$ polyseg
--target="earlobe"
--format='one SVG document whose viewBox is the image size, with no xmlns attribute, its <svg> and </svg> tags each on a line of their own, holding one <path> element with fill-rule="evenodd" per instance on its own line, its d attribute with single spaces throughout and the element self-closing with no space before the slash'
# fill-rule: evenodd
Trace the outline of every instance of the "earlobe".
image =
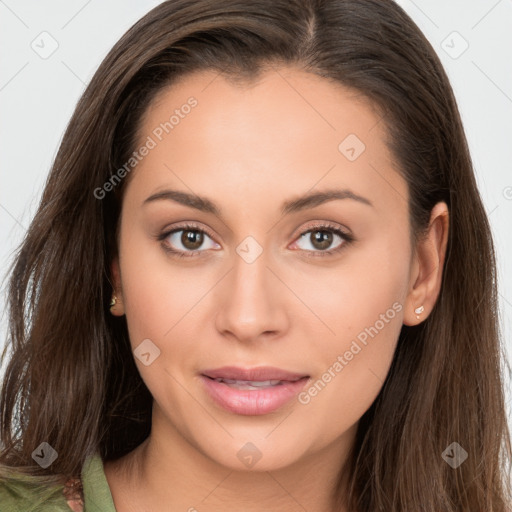
<svg viewBox="0 0 512 512">
<path fill-rule="evenodd" d="M 110 303 L 110 311 L 112 315 L 117 316 L 124 316 L 124 307 L 122 295 L 121 280 L 120 275 L 119 262 L 117 256 L 111 261 L 111 274 L 113 283 L 113 289 L 111 298 Z"/>
<path fill-rule="evenodd" d="M 432 210 L 428 230 L 424 237 L 418 242 L 414 256 L 415 260 L 412 266 L 411 285 L 407 298 L 403 323 L 408 326 L 417 325 L 427 318 L 435 304 L 441 289 L 444 264 L 448 239 L 449 225 L 449 212 L 446 203 L 441 202 L 436 204 Z"/>
</svg>

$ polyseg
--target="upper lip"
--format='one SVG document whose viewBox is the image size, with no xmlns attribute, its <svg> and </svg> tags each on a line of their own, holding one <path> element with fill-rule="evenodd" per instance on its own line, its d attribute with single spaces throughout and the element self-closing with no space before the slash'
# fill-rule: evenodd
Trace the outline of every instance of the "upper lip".
<svg viewBox="0 0 512 512">
<path fill-rule="evenodd" d="M 204 370 L 201 374 L 214 379 L 218 378 L 235 380 L 258 381 L 276 380 L 285 381 L 295 381 L 309 376 L 305 374 L 291 372 L 281 369 L 269 366 L 252 368 L 244 368 L 232 366 L 226 366 L 221 368 Z"/>
</svg>

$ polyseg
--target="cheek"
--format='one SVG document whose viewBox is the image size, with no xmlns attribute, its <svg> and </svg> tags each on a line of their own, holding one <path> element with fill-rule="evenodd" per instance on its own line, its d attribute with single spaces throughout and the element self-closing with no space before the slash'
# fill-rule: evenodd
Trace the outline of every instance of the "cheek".
<svg viewBox="0 0 512 512">
<path fill-rule="evenodd" d="M 190 319 L 195 314 L 201 297 L 212 286 L 207 284 L 208 279 L 189 271 L 185 271 L 178 265 L 173 263 L 158 246 L 158 242 L 150 241 L 141 234 L 127 234 L 121 239 L 120 250 L 120 261 L 124 306 L 130 341 L 140 375 L 157 402 L 176 412 L 180 410 L 180 405 L 184 400 L 181 389 L 177 382 L 184 382 L 185 370 L 193 366 L 198 356 L 198 347 L 186 341 L 198 338 L 191 331 Z M 155 350 L 158 355 L 154 360 L 152 352 L 150 364 L 146 366 L 137 356 L 137 350 L 147 339 L 151 340 L 150 352 Z"/>
<path fill-rule="evenodd" d="M 330 425 L 325 432 L 326 437 L 333 436 L 341 429 L 348 428 L 364 414 L 374 401 L 381 389 L 391 365 L 402 325 L 403 307 L 407 289 L 409 266 L 407 243 L 399 233 L 395 235 L 388 233 L 388 237 L 374 240 L 371 245 L 346 259 L 343 266 L 328 273 L 329 279 L 319 278 L 326 284 L 323 289 L 318 286 L 318 278 L 315 287 L 310 286 L 308 296 L 309 303 L 331 330 L 315 347 L 311 344 L 306 350 L 316 354 L 317 366 L 316 377 L 299 398 L 308 413 L 317 419 L 316 423 Z M 305 288 L 300 293 L 307 293 Z"/>
<path fill-rule="evenodd" d="M 409 279 L 409 246 L 407 240 L 399 231 L 388 233 L 384 236 L 374 236 L 348 249 L 335 265 L 308 269 L 306 264 L 286 271 L 286 281 L 294 284 L 294 291 L 304 302 L 310 311 L 305 313 L 303 321 L 319 327 L 323 341 L 322 345 L 328 353 L 333 349 L 342 349 L 348 340 L 355 338 L 359 333 L 372 326 L 387 312 L 386 320 L 391 319 L 401 323 L 402 313 L 396 310 L 402 308 L 407 294 Z M 394 303 L 400 305 L 393 308 Z M 380 321 L 377 327 L 382 327 Z M 386 327 L 391 323 L 385 322 Z M 384 332 L 389 329 L 380 329 Z"/>
<path fill-rule="evenodd" d="M 127 233 L 121 238 L 120 251 L 120 264 L 125 311 L 132 345 L 136 345 L 138 340 L 148 338 L 158 340 L 170 338 L 174 327 L 180 320 L 199 300 L 207 288 L 206 282 L 198 272 L 186 270 L 164 252 L 157 241 L 151 240 L 147 235 L 140 233 Z"/>
</svg>

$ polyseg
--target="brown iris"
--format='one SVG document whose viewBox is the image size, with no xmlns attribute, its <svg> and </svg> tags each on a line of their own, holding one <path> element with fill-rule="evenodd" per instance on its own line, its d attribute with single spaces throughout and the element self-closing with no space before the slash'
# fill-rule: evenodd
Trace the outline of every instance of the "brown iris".
<svg viewBox="0 0 512 512">
<path fill-rule="evenodd" d="M 328 231 L 317 230 L 311 232 L 313 242 L 313 246 L 318 249 L 323 249 L 323 250 L 327 249 L 332 244 L 332 240 L 333 234 Z"/>
<path fill-rule="evenodd" d="M 199 231 L 189 230 L 183 230 L 182 234 L 181 239 L 183 246 L 190 250 L 197 250 L 201 246 L 203 242 L 204 234 Z"/>
</svg>

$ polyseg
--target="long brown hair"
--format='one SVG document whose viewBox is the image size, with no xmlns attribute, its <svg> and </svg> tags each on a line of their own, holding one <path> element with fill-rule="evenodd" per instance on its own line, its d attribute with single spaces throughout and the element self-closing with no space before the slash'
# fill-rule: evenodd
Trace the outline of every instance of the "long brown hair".
<svg viewBox="0 0 512 512">
<path fill-rule="evenodd" d="M 9 340 L 1 360 L 11 348 L 0 397 L 1 463 L 4 469 L 15 468 L 47 482 L 62 482 L 62 476 L 78 476 L 85 458 L 97 450 L 104 460 L 119 458 L 139 445 L 150 434 L 152 397 L 137 370 L 130 347 L 125 319 L 110 316 L 108 307 L 111 291 L 110 263 L 116 252 L 116 231 L 126 179 L 101 200 L 94 194 L 129 158 L 135 148 L 141 117 L 158 91 L 190 72 L 210 69 L 232 79 L 253 80 L 268 64 L 292 65 L 361 92 L 380 111 L 397 169 L 410 186 L 410 228 L 417 238 L 426 228 L 433 205 L 444 200 L 450 209 L 449 237 L 442 288 L 436 306 L 426 321 L 415 327 L 403 326 L 390 371 L 376 400 L 359 422 L 357 438 L 345 470 L 349 478 L 349 495 L 342 496 L 340 467 L 338 500 L 352 511 L 506 512 L 509 501 L 511 446 L 504 401 L 505 358 L 499 335 L 495 257 L 489 224 L 477 187 L 459 111 L 448 79 L 433 48 L 406 13 L 390 0 L 174 0 L 159 5 L 129 29 L 105 58 L 81 98 L 67 128 L 36 213 L 12 267 L 9 290 Z M 60 454 L 48 470 L 40 468 L 30 455 L 45 440 Z M 443 460 L 442 452 L 455 441 L 469 454 L 460 466 L 454 469 Z"/>
</svg>

